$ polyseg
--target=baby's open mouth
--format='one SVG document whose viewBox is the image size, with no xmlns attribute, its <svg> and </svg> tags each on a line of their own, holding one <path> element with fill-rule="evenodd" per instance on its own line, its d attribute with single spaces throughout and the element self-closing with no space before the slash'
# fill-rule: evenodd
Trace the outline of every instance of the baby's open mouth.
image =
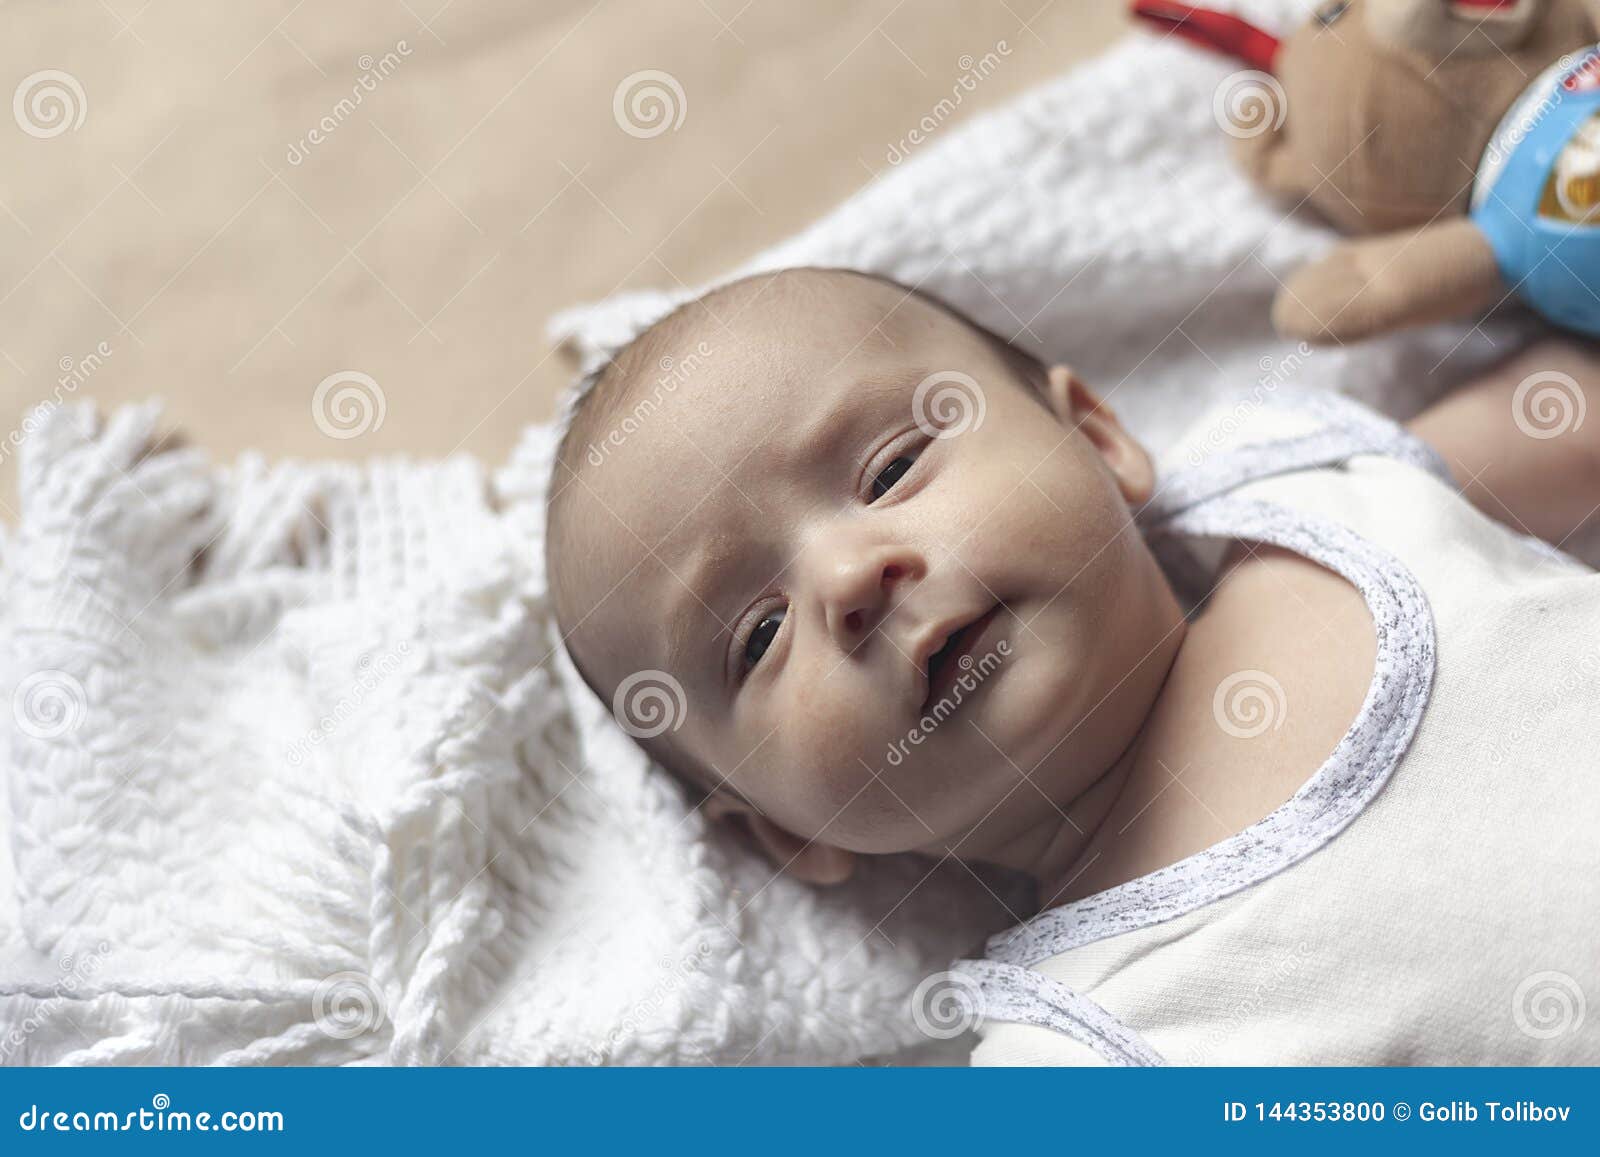
<svg viewBox="0 0 1600 1157">
<path fill-rule="evenodd" d="M 942 646 L 929 657 L 927 665 L 927 693 L 921 710 L 926 714 L 942 700 L 948 700 L 951 710 L 961 701 L 956 694 L 957 682 L 964 674 L 982 678 L 989 673 L 989 664 L 980 662 L 985 646 L 992 651 L 994 646 L 993 637 L 1002 605 L 996 604 L 978 617 L 951 632 Z"/>
</svg>

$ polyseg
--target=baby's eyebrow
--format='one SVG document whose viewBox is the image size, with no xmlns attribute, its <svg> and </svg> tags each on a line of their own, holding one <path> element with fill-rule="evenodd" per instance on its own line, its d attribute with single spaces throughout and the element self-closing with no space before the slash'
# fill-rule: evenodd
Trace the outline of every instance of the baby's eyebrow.
<svg viewBox="0 0 1600 1157">
<path fill-rule="evenodd" d="M 720 616 L 711 608 L 719 586 L 726 580 L 726 565 L 732 553 L 730 535 L 712 535 L 695 550 L 681 580 L 683 596 L 675 601 L 667 623 L 667 663 L 669 671 L 695 670 L 699 668 L 695 660 L 704 638 L 705 617 L 720 623 Z M 731 633 L 732 625 L 718 626 L 716 638 L 726 631 Z"/>
<path fill-rule="evenodd" d="M 852 379 L 847 389 L 838 390 L 831 405 L 822 408 L 812 420 L 786 439 L 791 445 L 802 448 L 802 455 L 807 457 L 836 448 L 862 418 L 860 405 L 851 405 L 876 395 L 903 393 L 912 382 L 923 379 L 925 372 L 917 368 L 897 367 Z"/>
<path fill-rule="evenodd" d="M 666 665 L 668 672 L 684 672 L 699 669 L 694 660 L 697 641 L 694 621 L 683 602 L 679 602 L 677 609 L 668 623 L 667 654 Z"/>
</svg>

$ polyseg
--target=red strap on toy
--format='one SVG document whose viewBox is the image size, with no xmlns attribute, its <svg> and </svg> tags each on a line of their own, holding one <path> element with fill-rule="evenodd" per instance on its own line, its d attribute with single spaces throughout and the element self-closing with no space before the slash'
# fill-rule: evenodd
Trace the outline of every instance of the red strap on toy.
<svg viewBox="0 0 1600 1157">
<path fill-rule="evenodd" d="M 1277 37 L 1237 16 L 1166 0 L 1136 0 L 1132 7 L 1134 16 L 1202 46 L 1234 56 L 1254 68 L 1271 73 L 1280 41 Z"/>
</svg>

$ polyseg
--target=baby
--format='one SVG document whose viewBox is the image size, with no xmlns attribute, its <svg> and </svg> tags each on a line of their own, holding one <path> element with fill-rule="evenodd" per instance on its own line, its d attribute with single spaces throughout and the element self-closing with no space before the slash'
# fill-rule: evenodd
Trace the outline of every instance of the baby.
<svg viewBox="0 0 1600 1157">
<path fill-rule="evenodd" d="M 1600 423 L 1581 424 L 1600 378 L 1586 350 L 1554 342 L 1453 395 L 1404 429 L 1332 395 L 1274 401 L 1163 472 L 1099 397 L 1066 366 L 1046 366 L 930 297 L 880 278 L 840 270 L 791 270 L 733 282 L 662 319 L 605 366 L 575 412 L 558 460 L 549 509 L 549 561 L 556 614 L 577 669 L 624 723 L 641 672 L 679 685 L 686 710 L 666 728 L 630 728 L 718 821 L 741 825 L 780 869 L 817 884 L 845 880 L 859 856 L 911 852 L 1020 869 L 1037 881 L 1040 915 L 989 942 L 989 958 L 960 966 L 985 1034 L 974 1059 L 990 1063 L 1600 1063 L 1600 1016 L 1584 1022 L 1585 996 L 1600 996 L 1600 783 L 1594 751 L 1600 732 L 1600 581 L 1529 534 L 1559 542 L 1600 505 Z M 1523 421 L 1531 370 L 1568 383 L 1580 420 L 1557 438 Z"/>
</svg>

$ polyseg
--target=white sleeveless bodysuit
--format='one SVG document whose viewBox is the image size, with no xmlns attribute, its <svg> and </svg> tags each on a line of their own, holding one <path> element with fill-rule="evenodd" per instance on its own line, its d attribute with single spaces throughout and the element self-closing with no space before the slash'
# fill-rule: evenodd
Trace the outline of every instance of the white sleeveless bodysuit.
<svg viewBox="0 0 1600 1157">
<path fill-rule="evenodd" d="M 1358 405 L 1326 394 L 1244 404 L 1200 427 L 1140 518 L 1153 545 L 1204 590 L 1227 538 L 1265 541 L 1304 555 L 1353 582 L 1367 603 L 1378 636 L 1374 676 L 1359 715 L 1331 756 L 1283 807 L 1244 831 L 1172 866 L 1048 912 L 989 940 L 987 958 L 956 965 L 982 1020 L 974 1064 L 1600 1064 L 1600 577 L 1574 560 L 1490 520 L 1461 497 L 1434 453 L 1398 427 Z"/>
</svg>

